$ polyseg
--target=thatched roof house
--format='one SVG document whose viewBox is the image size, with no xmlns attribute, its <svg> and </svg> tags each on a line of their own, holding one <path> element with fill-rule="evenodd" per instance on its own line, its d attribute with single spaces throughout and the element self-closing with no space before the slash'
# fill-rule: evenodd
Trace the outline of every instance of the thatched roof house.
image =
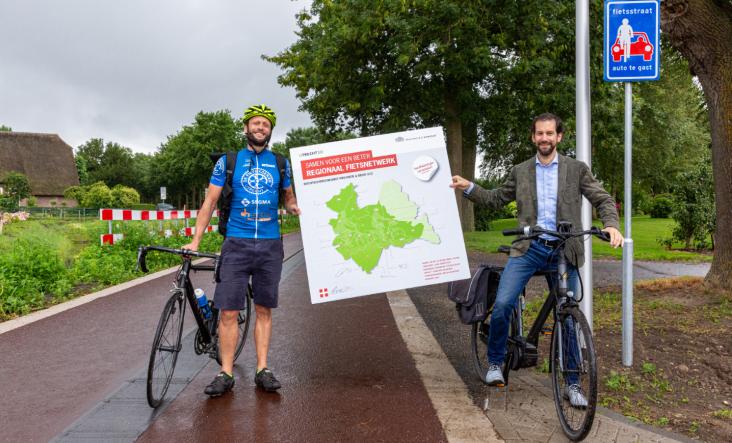
<svg viewBox="0 0 732 443">
<path fill-rule="evenodd" d="M 32 190 L 32 195 L 36 197 L 38 206 L 48 206 L 51 201 L 58 203 L 64 202 L 63 195 L 64 190 L 70 186 L 79 185 L 79 179 L 71 147 L 55 134 L 50 134 L 11 132 L 0 131 L 0 180 L 9 172 L 18 172 L 27 176 Z M 75 206 L 76 201 L 64 201 L 68 206 Z"/>
</svg>

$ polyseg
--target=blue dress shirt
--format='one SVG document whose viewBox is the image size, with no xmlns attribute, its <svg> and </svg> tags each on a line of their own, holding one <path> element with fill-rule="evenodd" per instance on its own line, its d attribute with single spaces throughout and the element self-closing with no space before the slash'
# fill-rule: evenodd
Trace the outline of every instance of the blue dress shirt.
<svg viewBox="0 0 732 443">
<path fill-rule="evenodd" d="M 557 226 L 556 219 L 556 214 L 558 198 L 558 155 L 555 154 L 554 158 L 549 164 L 545 165 L 540 162 L 537 155 L 536 162 L 537 209 L 537 224 L 545 229 L 556 231 Z M 548 239 L 553 239 L 555 238 L 545 234 L 540 237 Z"/>
</svg>

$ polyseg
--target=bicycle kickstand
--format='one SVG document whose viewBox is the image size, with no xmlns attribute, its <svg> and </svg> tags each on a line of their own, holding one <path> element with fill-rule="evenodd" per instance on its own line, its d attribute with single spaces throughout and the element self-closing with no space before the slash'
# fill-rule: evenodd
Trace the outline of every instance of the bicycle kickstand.
<svg viewBox="0 0 732 443">
<path fill-rule="evenodd" d="M 509 388 L 507 383 L 500 387 L 490 387 L 488 394 L 484 399 L 483 408 L 484 411 L 488 411 L 491 407 L 491 396 L 496 393 L 503 391 L 503 408 L 504 412 L 507 412 L 508 408 Z"/>
</svg>

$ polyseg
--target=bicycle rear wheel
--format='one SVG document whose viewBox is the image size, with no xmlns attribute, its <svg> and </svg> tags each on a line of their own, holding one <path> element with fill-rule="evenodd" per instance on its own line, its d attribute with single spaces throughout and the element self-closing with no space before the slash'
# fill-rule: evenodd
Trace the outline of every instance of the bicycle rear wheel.
<svg viewBox="0 0 732 443">
<path fill-rule="evenodd" d="M 247 289 L 247 295 L 245 298 L 245 307 L 239 311 L 238 318 L 238 332 L 237 343 L 235 348 L 234 361 L 237 360 L 243 349 L 248 334 L 248 330 L 251 320 L 251 310 L 252 290 L 251 283 Z M 216 350 L 216 361 L 220 366 L 222 363 L 219 348 L 219 338 L 217 333 L 215 338 Z"/>
<path fill-rule="evenodd" d="M 596 408 L 597 396 L 597 365 L 592 335 L 587 321 L 583 313 L 577 307 L 571 307 L 562 310 L 556 317 L 552 341 L 551 351 L 552 381 L 555 405 L 563 431 L 571 441 L 578 441 L 584 439 L 592 427 Z M 573 406 L 570 400 L 570 394 L 576 397 L 569 389 L 578 389 L 580 394 L 586 399 L 586 406 L 580 405 L 579 401 Z"/>
<path fill-rule="evenodd" d="M 181 347 L 181 338 L 185 308 L 184 295 L 181 290 L 176 290 L 166 303 L 160 318 L 150 354 L 147 376 L 147 400 L 149 405 L 154 408 L 158 407 L 161 403 L 172 379 L 174 370 Z"/>
<path fill-rule="evenodd" d="M 488 357 L 487 355 L 491 312 L 488 312 L 486 318 L 479 322 L 473 323 L 471 329 L 471 348 L 475 373 L 482 382 L 485 383 L 485 379 L 488 369 Z M 506 383 L 508 383 L 508 378 L 511 364 L 512 354 L 507 352 L 502 368 L 503 376 Z M 509 331 L 509 338 L 518 334 L 518 325 L 516 317 L 516 309 L 512 313 Z"/>
</svg>

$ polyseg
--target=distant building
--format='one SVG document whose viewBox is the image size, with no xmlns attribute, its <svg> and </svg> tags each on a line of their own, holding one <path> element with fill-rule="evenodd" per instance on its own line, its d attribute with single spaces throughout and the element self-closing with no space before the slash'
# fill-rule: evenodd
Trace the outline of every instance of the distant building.
<svg viewBox="0 0 732 443">
<path fill-rule="evenodd" d="M 56 134 L 29 133 L 0 131 L 0 182 L 8 172 L 18 172 L 27 176 L 31 189 L 31 193 L 37 200 L 36 205 L 41 207 L 62 206 L 72 207 L 77 205 L 75 200 L 64 199 L 63 194 L 64 190 L 70 186 L 79 185 L 79 179 L 73 154 L 72 148 Z"/>
</svg>

